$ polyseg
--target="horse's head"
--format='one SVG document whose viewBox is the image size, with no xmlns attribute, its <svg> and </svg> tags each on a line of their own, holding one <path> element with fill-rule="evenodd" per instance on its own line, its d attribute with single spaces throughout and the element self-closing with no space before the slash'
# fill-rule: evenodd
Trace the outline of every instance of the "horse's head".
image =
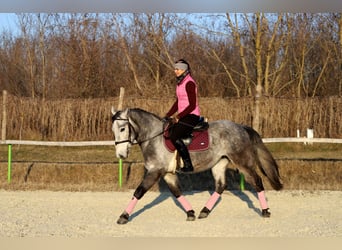
<svg viewBox="0 0 342 250">
<path fill-rule="evenodd" d="M 116 111 L 113 106 L 112 108 L 112 130 L 114 134 L 115 141 L 116 155 L 117 158 L 124 159 L 128 157 L 129 151 L 131 147 L 135 142 L 135 133 L 131 123 L 130 124 L 129 111 L 130 110 L 126 109 L 122 111 Z"/>
</svg>

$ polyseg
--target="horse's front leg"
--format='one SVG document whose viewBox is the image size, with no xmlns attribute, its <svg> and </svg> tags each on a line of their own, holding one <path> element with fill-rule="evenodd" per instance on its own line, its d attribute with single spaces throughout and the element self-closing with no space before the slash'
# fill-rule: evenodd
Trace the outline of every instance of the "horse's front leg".
<svg viewBox="0 0 342 250">
<path fill-rule="evenodd" d="M 132 213 L 137 203 L 144 195 L 159 179 L 161 175 L 161 171 L 154 171 L 152 172 L 147 172 L 144 177 L 144 178 L 140 184 L 136 189 L 131 200 L 126 208 L 117 221 L 118 224 L 125 224 L 129 221 L 129 217 Z"/>
<path fill-rule="evenodd" d="M 175 197 L 179 203 L 180 203 L 187 215 L 187 221 L 194 221 L 196 217 L 195 218 L 195 213 L 191 205 L 182 194 L 181 189 L 180 191 L 179 181 L 177 175 L 173 173 L 167 173 L 164 177 L 164 179 L 168 186 L 170 191 Z"/>
</svg>

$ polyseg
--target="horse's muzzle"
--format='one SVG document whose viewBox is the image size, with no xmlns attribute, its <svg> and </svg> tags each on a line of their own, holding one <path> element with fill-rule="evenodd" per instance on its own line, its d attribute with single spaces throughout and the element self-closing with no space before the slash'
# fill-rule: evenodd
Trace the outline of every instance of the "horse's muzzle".
<svg viewBox="0 0 342 250">
<path fill-rule="evenodd" d="M 125 155 L 118 153 L 120 154 L 116 154 L 116 157 L 120 159 L 126 159 L 127 158 L 127 154 Z"/>
</svg>

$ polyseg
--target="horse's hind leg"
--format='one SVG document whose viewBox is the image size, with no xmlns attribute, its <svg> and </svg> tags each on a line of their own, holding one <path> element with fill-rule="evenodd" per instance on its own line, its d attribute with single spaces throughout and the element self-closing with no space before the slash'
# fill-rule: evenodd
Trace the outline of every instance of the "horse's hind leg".
<svg viewBox="0 0 342 250">
<path fill-rule="evenodd" d="M 212 169 L 212 173 L 215 180 L 215 191 L 210 197 L 201 211 L 198 217 L 200 219 L 208 217 L 209 214 L 221 196 L 226 187 L 226 180 L 225 176 L 227 164 L 229 163 L 227 158 L 222 158 Z"/>
<path fill-rule="evenodd" d="M 269 208 L 266 200 L 264 188 L 263 183 L 261 178 L 252 167 L 250 168 L 246 168 L 240 169 L 242 173 L 243 173 L 246 180 L 246 182 L 250 183 L 257 193 L 259 202 L 262 210 L 261 213 L 262 217 L 270 217 L 271 213 L 269 212 Z"/>
<path fill-rule="evenodd" d="M 158 171 L 153 171 L 155 172 L 147 172 L 143 180 L 139 186 L 137 187 L 131 200 L 126 208 L 117 221 L 118 224 L 125 224 L 129 221 L 129 217 L 132 213 L 137 203 L 152 186 L 157 182 L 161 175 L 162 174 Z"/>
<path fill-rule="evenodd" d="M 195 213 L 191 205 L 182 194 L 180 189 L 178 177 L 174 174 L 170 173 L 167 173 L 164 177 L 164 179 L 168 186 L 170 191 L 175 197 L 179 203 L 180 203 L 187 215 L 187 221 L 194 221 L 195 219 Z"/>
</svg>

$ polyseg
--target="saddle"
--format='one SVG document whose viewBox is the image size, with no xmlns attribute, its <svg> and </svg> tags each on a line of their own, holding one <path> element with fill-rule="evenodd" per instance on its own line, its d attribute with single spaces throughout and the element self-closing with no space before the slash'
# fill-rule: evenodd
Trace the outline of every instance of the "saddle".
<svg viewBox="0 0 342 250">
<path fill-rule="evenodd" d="M 208 149 L 209 147 L 209 136 L 208 132 L 209 124 L 207 121 L 205 121 L 204 117 L 200 117 L 200 120 L 198 124 L 193 128 L 192 132 L 185 137 L 181 138 L 186 146 L 187 146 L 189 151 L 203 151 Z M 167 149 L 171 152 L 173 152 L 176 150 L 173 144 L 169 138 L 169 130 L 170 126 L 165 130 L 164 135 L 164 144 Z"/>
</svg>

